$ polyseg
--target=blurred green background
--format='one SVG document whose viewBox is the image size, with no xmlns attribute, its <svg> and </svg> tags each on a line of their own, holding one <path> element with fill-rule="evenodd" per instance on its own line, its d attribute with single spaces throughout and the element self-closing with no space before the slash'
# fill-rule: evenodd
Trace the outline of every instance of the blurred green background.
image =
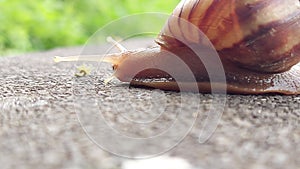
<svg viewBox="0 0 300 169">
<path fill-rule="evenodd" d="M 171 13 L 180 0 L 25 0 L 0 0 L 0 56 L 17 54 L 31 51 L 46 50 L 60 46 L 71 46 L 84 44 L 93 33 L 106 24 L 115 19 L 132 14 L 146 12 L 156 12 Z M 143 25 L 133 25 L 132 29 L 138 29 L 137 27 Z"/>
</svg>

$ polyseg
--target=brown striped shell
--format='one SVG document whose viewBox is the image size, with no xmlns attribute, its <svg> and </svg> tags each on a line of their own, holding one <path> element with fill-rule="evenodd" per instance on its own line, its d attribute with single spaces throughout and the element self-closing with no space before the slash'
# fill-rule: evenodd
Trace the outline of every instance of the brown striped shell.
<svg viewBox="0 0 300 169">
<path fill-rule="evenodd" d="M 221 58 L 225 58 L 239 66 L 261 72 L 282 72 L 288 70 L 294 65 L 300 61 L 300 4 L 299 0 L 182 0 L 180 4 L 177 6 L 172 15 L 186 20 L 199 28 L 208 38 L 212 43 L 218 52 Z M 175 19 L 169 19 L 167 23 L 162 30 L 156 41 L 163 47 L 168 49 L 183 45 L 179 42 L 166 35 L 173 34 L 180 34 L 189 31 L 187 27 L 183 26 Z M 192 43 L 200 43 L 194 40 L 186 36 L 186 40 Z"/>
</svg>

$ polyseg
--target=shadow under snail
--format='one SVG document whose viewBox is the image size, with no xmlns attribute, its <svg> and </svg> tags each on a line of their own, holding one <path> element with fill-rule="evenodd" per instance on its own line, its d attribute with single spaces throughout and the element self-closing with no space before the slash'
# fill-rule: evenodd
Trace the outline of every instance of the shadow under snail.
<svg viewBox="0 0 300 169">
<path fill-rule="evenodd" d="M 218 84 L 226 88 L 228 93 L 245 94 L 254 94 L 275 93 L 291 95 L 300 93 L 300 54 L 300 0 L 182 0 L 175 9 L 158 36 L 156 40 L 157 46 L 155 47 L 142 50 L 128 51 L 118 44 L 114 44 L 123 51 L 116 54 L 109 54 L 105 56 L 104 61 L 112 63 L 115 71 L 114 76 L 124 82 L 129 82 L 133 86 L 141 86 L 161 89 L 178 91 L 179 89 L 176 83 L 168 73 L 155 69 L 155 65 L 162 65 L 166 62 L 172 62 L 172 59 L 177 56 L 185 62 L 193 73 L 197 82 L 198 90 L 205 93 L 211 91 L 211 82 L 203 64 L 200 59 L 195 57 L 195 52 L 188 47 L 190 45 L 203 43 L 194 32 L 189 30 L 189 26 L 182 24 L 181 20 L 184 20 L 196 27 L 204 33 L 214 47 L 218 54 L 225 72 L 226 84 Z M 175 65 L 172 69 L 182 77 L 182 81 L 187 87 L 194 84 L 188 80 L 184 79 L 185 74 L 180 71 L 181 68 Z M 136 70 L 140 70 L 145 64 L 149 64 L 154 68 L 145 70 L 131 77 Z M 78 57 L 55 57 L 56 61 L 69 61 L 78 59 Z M 93 57 L 87 57 L 81 59 L 92 60 L 98 60 Z M 182 36 L 184 43 L 175 37 Z M 165 81 L 154 80 L 164 78 L 170 79 Z"/>
</svg>

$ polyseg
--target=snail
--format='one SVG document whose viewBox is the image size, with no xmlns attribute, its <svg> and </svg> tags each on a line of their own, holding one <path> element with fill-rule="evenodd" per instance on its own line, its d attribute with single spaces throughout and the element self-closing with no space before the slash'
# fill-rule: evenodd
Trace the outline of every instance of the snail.
<svg viewBox="0 0 300 169">
<path fill-rule="evenodd" d="M 226 80 L 226 84 L 218 84 L 222 89 L 225 85 L 228 93 L 241 94 L 257 94 L 274 93 L 290 95 L 300 94 L 300 55 L 300 0 L 254 0 L 182 0 L 175 9 L 163 28 L 155 41 L 158 45 L 154 47 L 142 50 L 128 51 L 112 40 L 122 52 L 105 56 L 104 61 L 112 63 L 115 71 L 114 76 L 124 82 L 129 82 L 133 86 L 141 86 L 176 91 L 180 90 L 172 76 L 166 72 L 156 69 L 147 69 L 137 73 L 135 69 L 142 70 L 143 66 L 147 67 L 147 62 L 150 66 L 161 65 L 167 62 L 171 64 L 175 54 L 188 65 L 196 80 L 197 89 L 191 87 L 190 89 L 202 92 L 210 92 L 212 84 L 217 82 L 211 82 L 205 68 L 208 67 L 197 58 L 195 53 L 189 46 L 195 44 L 200 44 L 205 45 L 195 32 L 190 30 L 191 26 L 184 25 L 182 21 L 183 20 L 196 27 L 204 33 L 211 43 L 219 55 L 225 74 Z M 179 80 L 185 85 L 188 91 L 190 85 L 194 85 L 194 83 L 185 78 L 185 72 L 181 72 L 181 67 L 174 65 L 172 68 L 174 72 L 178 73 Z M 55 57 L 56 61 L 67 61 L 79 59 L 75 57 Z M 98 60 L 94 57 L 87 57 L 86 60 Z M 163 78 L 165 80 L 154 80 Z"/>
</svg>

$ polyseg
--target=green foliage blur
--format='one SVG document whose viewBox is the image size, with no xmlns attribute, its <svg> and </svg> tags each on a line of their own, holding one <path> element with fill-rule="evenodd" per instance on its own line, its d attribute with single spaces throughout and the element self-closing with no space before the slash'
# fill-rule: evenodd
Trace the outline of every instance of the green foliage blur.
<svg viewBox="0 0 300 169">
<path fill-rule="evenodd" d="M 0 55 L 7 55 L 21 53 L 38 50 L 45 50 L 61 46 L 68 46 L 84 44 L 86 41 L 93 33 L 104 25 L 115 19 L 132 14 L 146 12 L 156 12 L 171 13 L 180 0 L 25 0 L 0 0 Z M 134 30 L 138 25 L 133 25 Z"/>
</svg>

